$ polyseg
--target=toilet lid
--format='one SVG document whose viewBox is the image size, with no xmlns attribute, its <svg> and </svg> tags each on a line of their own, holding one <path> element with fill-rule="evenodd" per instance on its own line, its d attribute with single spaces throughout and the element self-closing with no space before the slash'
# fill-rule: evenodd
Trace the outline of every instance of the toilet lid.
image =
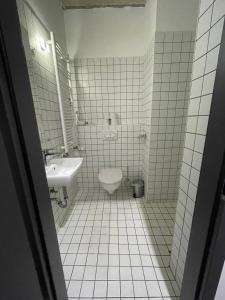
<svg viewBox="0 0 225 300">
<path fill-rule="evenodd" d="M 104 169 L 101 169 L 99 173 L 99 180 L 102 182 L 108 184 L 112 184 L 121 181 L 122 177 L 122 173 L 121 169 L 113 168 L 108 168 Z"/>
</svg>

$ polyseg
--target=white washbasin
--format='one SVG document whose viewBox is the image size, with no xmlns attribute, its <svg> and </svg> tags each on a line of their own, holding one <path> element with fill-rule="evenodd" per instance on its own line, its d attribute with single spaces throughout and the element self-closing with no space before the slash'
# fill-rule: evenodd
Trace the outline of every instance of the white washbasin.
<svg viewBox="0 0 225 300">
<path fill-rule="evenodd" d="M 67 187 L 70 186 L 79 170 L 81 167 L 83 160 L 83 158 L 61 158 L 57 159 L 54 159 L 49 161 L 49 166 L 48 164 L 45 168 L 48 184 L 50 186 L 63 187 L 63 186 Z"/>
</svg>

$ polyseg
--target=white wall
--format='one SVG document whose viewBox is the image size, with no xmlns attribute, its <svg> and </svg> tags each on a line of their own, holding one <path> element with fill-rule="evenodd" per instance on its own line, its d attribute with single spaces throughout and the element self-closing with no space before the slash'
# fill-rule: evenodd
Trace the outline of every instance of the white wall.
<svg viewBox="0 0 225 300">
<path fill-rule="evenodd" d="M 67 44 L 69 54 L 71 58 L 75 57 L 88 57 L 137 56 L 141 56 L 145 53 L 151 37 L 151 33 L 155 27 L 155 22 L 156 14 L 154 10 L 156 9 L 156 0 L 152 0 L 145 8 L 103 8 L 83 10 L 68 10 L 64 12 Z"/>
<path fill-rule="evenodd" d="M 66 47 L 65 30 L 63 15 L 63 11 L 61 5 L 61 1 L 59 0 L 27 0 L 27 1 L 41 20 L 48 28 L 49 30 L 54 32 L 57 40 L 61 45 L 61 46 L 65 48 Z"/>
<path fill-rule="evenodd" d="M 157 22 L 156 27 L 157 31 L 179 31 L 192 30 L 196 30 L 197 17 L 198 13 L 199 0 L 157 0 Z"/>
<path fill-rule="evenodd" d="M 198 0 L 148 0 L 146 8 L 103 8 L 83 10 L 68 10 L 64 12 L 64 16 L 68 51 L 71 58 L 78 57 L 105 57 L 140 56 L 144 55 L 151 40 L 152 35 L 156 31 L 178 31 L 195 30 L 198 10 Z"/>
</svg>

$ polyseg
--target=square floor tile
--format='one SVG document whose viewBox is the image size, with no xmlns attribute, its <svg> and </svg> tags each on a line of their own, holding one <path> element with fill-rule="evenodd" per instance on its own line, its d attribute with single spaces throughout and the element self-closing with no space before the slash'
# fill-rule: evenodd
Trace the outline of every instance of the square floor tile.
<svg viewBox="0 0 225 300">
<path fill-rule="evenodd" d="M 97 267 L 96 276 L 96 280 L 107 280 L 108 271 L 108 267 L 103 267 L 105 266 L 101 267 L 103 266 L 99 266 Z"/>
<path fill-rule="evenodd" d="M 83 266 L 75 266 L 72 273 L 71 278 L 71 280 L 82 280 L 83 278 L 84 271 L 85 267 Z"/>
<path fill-rule="evenodd" d="M 96 272 L 96 268 L 97 270 L 96 266 L 86 266 L 85 268 L 84 275 L 83 279 L 86 280 L 95 280 Z"/>
<path fill-rule="evenodd" d="M 143 267 L 143 269 L 145 280 L 157 280 L 155 272 L 155 269 L 152 267 Z"/>
<path fill-rule="evenodd" d="M 107 296 L 110 297 L 120 297 L 120 282 L 118 281 L 108 281 L 108 287 Z"/>
<path fill-rule="evenodd" d="M 147 291 L 145 283 L 145 281 L 133 281 L 134 289 L 135 298 L 136 297 L 148 297 Z"/>
<path fill-rule="evenodd" d="M 94 293 L 94 297 L 101 297 L 105 299 L 107 295 L 107 281 L 96 281 L 95 284 Z"/>
<path fill-rule="evenodd" d="M 97 264 L 98 255 L 96 254 L 88 254 L 87 257 L 86 265 L 92 266 L 96 266 Z"/>
<path fill-rule="evenodd" d="M 94 289 L 94 281 L 83 281 L 82 283 L 80 296 L 81 298 L 83 297 L 87 298 L 88 297 L 93 297 Z"/>
<path fill-rule="evenodd" d="M 119 267 L 109 267 L 108 270 L 108 280 L 120 280 L 120 278 Z"/>
<path fill-rule="evenodd" d="M 153 265 L 152 262 L 151 256 L 141 255 L 141 258 L 142 266 L 149 267 Z"/>
<path fill-rule="evenodd" d="M 89 246 L 88 253 L 91 254 L 97 254 L 98 252 L 99 244 L 90 244 Z"/>
<path fill-rule="evenodd" d="M 131 267 L 120 267 L 120 279 L 123 280 L 132 280 L 132 274 Z"/>
<path fill-rule="evenodd" d="M 108 266 L 108 255 L 106 254 L 100 254 L 99 253 L 97 262 L 98 266 Z"/>
<path fill-rule="evenodd" d="M 120 266 L 130 266 L 130 259 L 129 255 L 122 255 L 118 256 L 120 257 Z"/>
<path fill-rule="evenodd" d="M 131 281 L 121 281 L 121 297 L 134 297 L 133 284 L 133 282 Z"/>
<path fill-rule="evenodd" d="M 142 266 L 140 255 L 131 255 L 130 258 L 131 262 L 131 266 L 137 266 L 135 267 Z"/>
<path fill-rule="evenodd" d="M 132 274 L 133 280 L 143 280 L 144 282 L 144 276 L 142 267 L 132 267 Z"/>
<path fill-rule="evenodd" d="M 75 265 L 85 265 L 86 264 L 87 254 L 77 254 L 76 258 Z"/>
<path fill-rule="evenodd" d="M 69 286 L 67 292 L 69 297 L 79 297 L 80 293 L 80 292 L 82 281 L 70 281 Z"/>
<path fill-rule="evenodd" d="M 119 266 L 119 256 L 117 255 L 109 255 L 109 266 Z"/>
<path fill-rule="evenodd" d="M 64 265 L 74 265 L 76 258 L 76 254 L 66 254 L 64 260 Z"/>
<path fill-rule="evenodd" d="M 158 297 L 162 296 L 161 293 L 158 282 L 156 281 L 146 281 L 146 284 L 149 297 Z"/>
</svg>

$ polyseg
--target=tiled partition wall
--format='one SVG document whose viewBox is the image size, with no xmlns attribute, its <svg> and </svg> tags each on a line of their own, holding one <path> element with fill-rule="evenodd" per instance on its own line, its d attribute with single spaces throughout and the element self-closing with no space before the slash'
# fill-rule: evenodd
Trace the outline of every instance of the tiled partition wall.
<svg viewBox="0 0 225 300">
<path fill-rule="evenodd" d="M 181 32 L 157 32 L 148 49 L 144 59 L 143 101 L 143 112 L 142 117 L 143 127 L 147 135 L 146 142 L 143 147 L 143 177 L 145 181 L 145 193 L 147 198 L 151 201 L 173 201 L 177 199 L 177 194 L 180 172 L 181 162 L 185 132 L 186 119 L 190 88 L 190 81 L 193 57 L 194 33 L 187 31 Z"/>
<path fill-rule="evenodd" d="M 18 9 L 20 17 L 21 29 L 29 74 L 30 81 L 34 105 L 37 122 L 38 126 L 41 145 L 42 149 L 55 149 L 56 151 L 60 151 L 63 144 L 63 139 L 59 108 L 54 66 L 51 49 L 48 51 L 41 50 L 40 45 L 40 38 L 46 41 L 50 38 L 49 33 L 43 26 L 28 6 L 23 1 L 18 1 Z M 55 223 L 57 229 L 61 225 L 67 209 L 62 209 L 54 202 L 52 202 L 52 206 Z M 68 89 L 68 81 L 60 70 L 60 81 L 63 88 L 62 93 L 66 102 L 67 100 L 68 93 L 66 90 L 66 81 Z M 70 199 L 74 197 L 76 187 L 68 191 Z M 61 198 L 62 196 L 61 191 L 59 191 Z"/>
<path fill-rule="evenodd" d="M 225 1 L 221 0 L 211 1 L 213 0 L 202 0 L 200 6 L 194 58 L 192 81 L 190 100 L 186 132 L 185 144 L 180 182 L 175 226 L 172 249 L 171 266 L 173 272 L 176 277 L 178 283 L 181 285 L 183 277 L 189 238 L 192 222 L 193 212 L 195 207 L 195 203 L 202 158 L 209 115 L 214 84 L 215 75 L 217 67 L 218 56 L 221 40 L 221 36 L 223 27 L 225 10 Z"/>
<path fill-rule="evenodd" d="M 139 57 L 120 58 L 81 59 L 76 59 L 74 66 L 74 73 L 72 74 L 73 86 L 76 85 L 78 107 L 79 111 L 79 119 L 87 121 L 88 125 L 78 127 L 79 137 L 79 143 L 85 149 L 80 153 L 84 159 L 82 170 L 79 180 L 81 186 L 87 188 L 92 188 L 99 187 L 98 175 L 99 169 L 107 167 L 115 167 L 122 168 L 124 179 L 124 185 L 127 175 L 131 180 L 142 176 L 142 164 L 141 164 L 143 140 L 138 137 L 141 132 L 141 126 L 140 122 L 142 111 L 143 83 L 143 58 Z M 114 141 L 108 141 L 103 139 L 103 132 L 107 127 L 104 117 L 106 113 L 116 113 L 118 125 L 116 127 L 118 134 L 118 139 Z"/>
<path fill-rule="evenodd" d="M 154 57 L 153 62 L 152 89 L 151 100 L 149 138 L 150 142 L 149 147 L 148 182 L 148 187 L 147 196 L 150 201 L 173 201 L 177 199 L 177 195 L 184 138 L 185 134 L 186 119 L 190 88 L 190 80 L 192 68 L 193 54 L 193 32 L 186 31 L 182 32 L 155 32 L 154 53 L 150 55 Z"/>
<path fill-rule="evenodd" d="M 142 117 L 143 127 L 142 125 L 143 130 L 146 134 L 146 139 L 143 144 L 142 161 L 143 178 L 145 183 L 145 195 L 148 195 L 149 177 L 149 162 L 150 140 L 150 133 L 152 102 L 153 81 L 154 51 L 154 39 L 153 39 L 150 44 L 144 57 L 143 78 L 143 100 L 142 104 L 143 106 Z"/>
</svg>

